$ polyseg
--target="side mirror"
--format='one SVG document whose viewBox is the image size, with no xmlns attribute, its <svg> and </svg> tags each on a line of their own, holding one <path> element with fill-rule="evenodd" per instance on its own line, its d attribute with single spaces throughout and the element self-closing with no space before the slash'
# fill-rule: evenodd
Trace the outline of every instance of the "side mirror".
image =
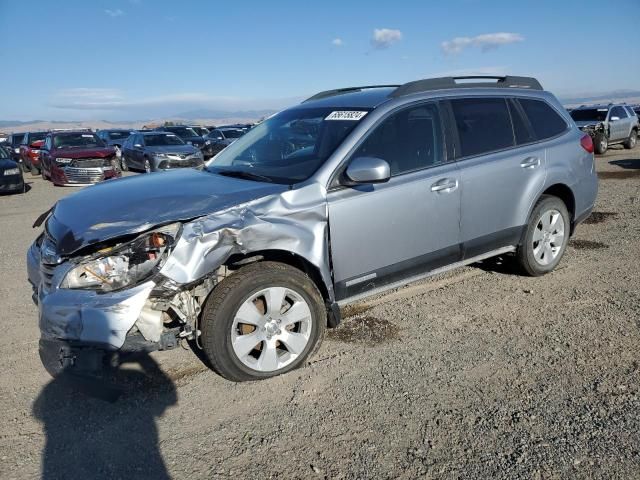
<svg viewBox="0 0 640 480">
<path fill-rule="evenodd" d="M 134 144 L 134 148 L 142 148 L 142 145 L 137 143 L 138 144 Z"/>
<path fill-rule="evenodd" d="M 614 122 L 620 120 L 620 117 L 616 116 L 612 116 L 610 119 L 611 122 Z"/>
<path fill-rule="evenodd" d="M 345 173 L 348 179 L 357 184 L 383 183 L 389 180 L 390 176 L 390 168 L 388 163 L 382 159 L 374 157 L 357 157 L 351 161 L 347 168 Z"/>
</svg>

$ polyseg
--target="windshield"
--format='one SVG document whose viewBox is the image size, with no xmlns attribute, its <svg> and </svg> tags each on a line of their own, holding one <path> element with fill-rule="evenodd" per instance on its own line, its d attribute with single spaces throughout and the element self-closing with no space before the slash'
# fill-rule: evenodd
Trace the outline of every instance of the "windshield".
<svg viewBox="0 0 640 480">
<path fill-rule="evenodd" d="M 231 138 L 238 138 L 242 136 L 244 132 L 241 130 L 221 130 L 222 133 L 224 137 L 228 139 Z"/>
<path fill-rule="evenodd" d="M 10 158 L 6 149 L 2 146 L 0 146 L 0 159 L 5 159 Z"/>
<path fill-rule="evenodd" d="M 53 143 L 55 148 L 59 149 L 63 148 L 78 147 L 103 147 L 105 146 L 101 139 L 94 134 L 90 133 L 67 133 L 65 134 L 61 134 L 55 135 Z"/>
<path fill-rule="evenodd" d="M 570 114 L 574 121 L 596 121 L 601 122 L 606 120 L 608 109 L 605 108 L 601 109 L 579 109 L 571 111 Z"/>
<path fill-rule="evenodd" d="M 278 183 L 289 184 L 306 180 L 322 165 L 366 114 L 368 110 L 360 109 L 356 112 L 350 111 L 338 111 L 331 108 L 297 109 L 283 111 L 250 130 L 216 156 L 208 165 L 208 170 L 217 173 L 225 174 L 238 172 L 256 176 L 266 177 L 271 181 Z"/>
<path fill-rule="evenodd" d="M 128 138 L 131 134 L 130 132 L 126 131 L 113 131 L 108 134 L 110 139 L 124 139 Z"/>
<path fill-rule="evenodd" d="M 35 142 L 40 140 L 44 140 L 46 137 L 48 132 L 36 132 L 38 133 L 33 133 L 29 134 L 29 138 L 28 140 L 31 144 Z M 23 139 L 24 141 L 24 136 Z"/>
<path fill-rule="evenodd" d="M 199 136 L 205 136 L 209 134 L 210 133 L 209 130 L 203 127 L 191 127 L 191 129 L 195 131 Z"/>
<path fill-rule="evenodd" d="M 146 146 L 159 146 L 182 145 L 186 144 L 176 135 L 174 134 L 159 133 L 161 134 L 153 134 L 145 135 L 144 139 Z"/>
<path fill-rule="evenodd" d="M 199 136 L 192 128 L 186 127 L 170 127 L 172 128 L 167 128 L 166 130 L 176 134 L 177 135 L 182 138 L 194 137 Z"/>
</svg>

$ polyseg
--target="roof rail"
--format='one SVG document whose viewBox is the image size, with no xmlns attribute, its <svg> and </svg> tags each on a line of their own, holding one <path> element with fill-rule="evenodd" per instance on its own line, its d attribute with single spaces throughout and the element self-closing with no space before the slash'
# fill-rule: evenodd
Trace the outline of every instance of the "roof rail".
<svg viewBox="0 0 640 480">
<path fill-rule="evenodd" d="M 445 89 L 489 87 L 490 88 L 519 88 L 537 90 L 544 90 L 538 80 L 532 77 L 508 76 L 459 76 L 457 77 L 443 77 L 413 81 L 405 84 L 399 87 L 389 95 L 393 98 L 420 92 Z M 486 81 L 495 79 L 495 83 Z M 468 81 L 470 80 L 479 80 L 477 81 Z"/>
<path fill-rule="evenodd" d="M 399 85 L 369 85 L 367 86 L 349 87 L 330 90 L 323 91 L 316 94 L 306 99 L 301 103 L 304 103 L 329 97 L 348 93 L 367 89 L 382 88 L 387 88 L 392 87 L 399 88 Z"/>
</svg>

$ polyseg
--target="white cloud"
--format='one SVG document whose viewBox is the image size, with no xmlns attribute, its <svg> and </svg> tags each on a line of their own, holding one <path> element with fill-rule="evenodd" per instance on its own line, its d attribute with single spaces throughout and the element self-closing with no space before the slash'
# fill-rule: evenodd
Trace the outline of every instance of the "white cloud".
<svg viewBox="0 0 640 480">
<path fill-rule="evenodd" d="M 332 45 L 336 47 L 340 47 L 344 46 L 344 41 L 340 38 L 336 38 L 331 41 Z"/>
<path fill-rule="evenodd" d="M 105 9 L 104 12 L 109 16 L 113 17 L 113 18 L 122 16 L 124 14 L 123 10 L 119 9 L 110 10 L 112 9 Z"/>
<path fill-rule="evenodd" d="M 382 29 L 374 29 L 373 36 L 371 39 L 371 45 L 376 49 L 385 49 L 398 42 L 402 39 L 402 31 L 395 29 L 380 28 Z"/>
<path fill-rule="evenodd" d="M 494 33 L 484 34 L 473 37 L 457 37 L 451 40 L 442 42 L 441 47 L 445 54 L 456 54 L 460 53 L 465 49 L 469 47 L 475 47 L 479 48 L 484 52 L 501 46 L 524 41 L 524 37 L 517 33 L 498 32 Z"/>
</svg>

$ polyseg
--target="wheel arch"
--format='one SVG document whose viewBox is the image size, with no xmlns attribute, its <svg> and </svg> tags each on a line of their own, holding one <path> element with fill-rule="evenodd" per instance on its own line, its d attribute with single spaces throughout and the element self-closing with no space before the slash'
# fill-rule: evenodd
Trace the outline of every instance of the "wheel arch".
<svg viewBox="0 0 640 480">
<path fill-rule="evenodd" d="M 232 255 L 222 264 L 230 269 L 239 268 L 246 265 L 258 262 L 267 261 L 282 263 L 288 265 L 301 271 L 306 274 L 317 287 L 324 301 L 327 308 L 328 320 L 328 327 L 336 327 L 340 321 L 340 316 L 339 309 L 333 301 L 331 296 L 332 286 L 326 284 L 319 268 L 308 260 L 302 256 L 290 251 L 275 249 L 266 249 L 248 253 Z"/>
<path fill-rule="evenodd" d="M 537 204 L 544 195 L 554 196 L 562 200 L 566 207 L 570 216 L 570 220 L 571 228 L 570 235 L 572 235 L 575 227 L 576 205 L 575 195 L 572 189 L 566 183 L 554 183 L 546 188 L 533 203 L 527 217 L 530 220 L 531 215 Z"/>
</svg>

